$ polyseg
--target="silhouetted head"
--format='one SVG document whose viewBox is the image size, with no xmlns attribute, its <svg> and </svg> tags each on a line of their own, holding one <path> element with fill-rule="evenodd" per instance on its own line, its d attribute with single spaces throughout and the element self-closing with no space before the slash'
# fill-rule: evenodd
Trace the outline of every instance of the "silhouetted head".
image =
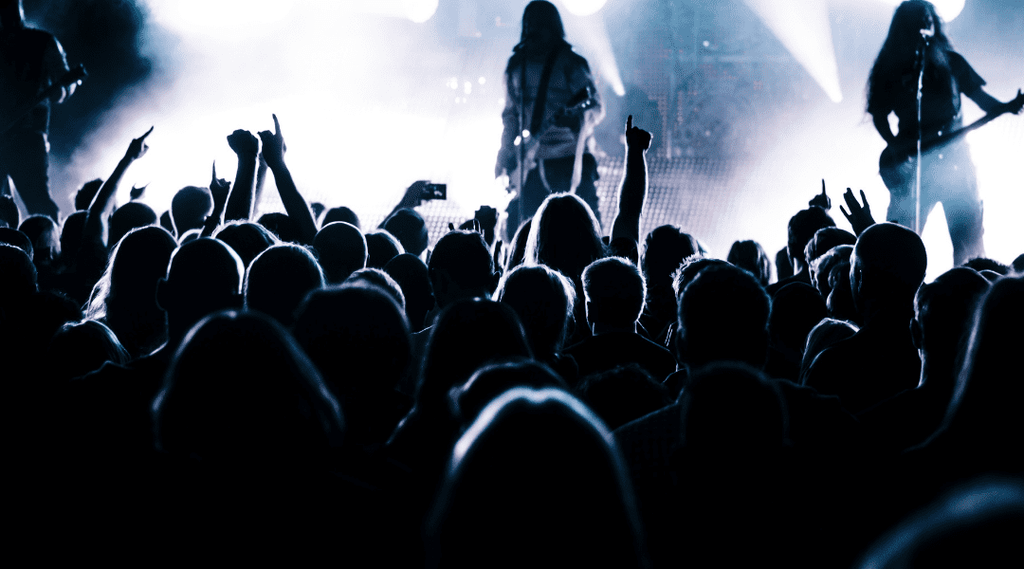
<svg viewBox="0 0 1024 569">
<path fill-rule="evenodd" d="M 727 262 L 746 270 L 752 274 L 762 286 L 767 286 L 771 277 L 771 263 L 765 251 L 758 242 L 752 240 L 734 241 L 727 256 Z"/>
<path fill-rule="evenodd" d="M 27 298 L 37 290 L 37 274 L 36 269 L 27 253 L 21 249 L 12 245 L 0 243 L 0 292 L 0 306 L 10 306 Z"/>
<path fill-rule="evenodd" d="M 575 281 L 579 280 L 584 268 L 591 263 L 605 256 L 605 250 L 600 233 L 600 226 L 595 215 L 583 200 L 574 194 L 552 194 L 546 198 L 534 215 L 525 253 L 525 264 L 544 264 L 560 272 Z"/>
<path fill-rule="evenodd" d="M 298 225 L 293 218 L 282 212 L 273 212 L 262 215 L 257 222 L 277 237 L 281 241 L 287 243 L 300 243 L 300 233 Z"/>
<path fill-rule="evenodd" d="M 582 275 L 582 279 L 586 305 L 587 320 L 591 325 L 602 324 L 619 328 L 633 328 L 643 309 L 646 292 L 646 282 L 637 267 L 624 258 L 610 257 L 593 262 L 587 266 Z"/>
<path fill-rule="evenodd" d="M 395 302 L 404 314 L 406 307 L 406 300 L 401 286 L 390 276 L 384 271 L 380 269 L 368 267 L 355 272 L 342 284 L 348 285 L 361 286 L 371 286 L 375 287 L 389 295 Z"/>
<path fill-rule="evenodd" d="M 345 222 L 333 222 L 322 227 L 315 236 L 313 243 L 313 247 L 324 272 L 327 282 L 333 284 L 341 284 L 352 272 L 366 267 L 367 251 L 367 245 L 363 234 L 354 226 Z"/>
<path fill-rule="evenodd" d="M 855 245 L 857 238 L 854 234 L 842 229 L 835 227 L 825 227 L 818 230 L 804 248 L 804 257 L 807 265 L 810 266 L 821 256 L 836 247 L 846 245 L 851 246 Z"/>
<path fill-rule="evenodd" d="M 18 248 L 24 251 L 31 258 L 33 255 L 33 246 L 29 237 L 19 230 L 5 227 L 0 227 L 0 244 L 7 244 Z"/>
<path fill-rule="evenodd" d="M 575 391 L 582 400 L 602 419 L 609 429 L 613 430 L 629 422 L 669 405 L 672 401 L 667 388 L 655 380 L 638 364 L 633 363 L 582 378 Z"/>
<path fill-rule="evenodd" d="M 332 392 L 340 396 L 366 396 L 392 391 L 411 369 L 411 347 L 408 324 L 397 304 L 387 293 L 373 286 L 363 285 L 344 285 L 314 291 L 310 293 L 299 307 L 293 329 L 295 337 L 309 356 L 321 371 Z"/>
<path fill-rule="evenodd" d="M 806 266 L 804 251 L 805 247 L 819 229 L 826 227 L 834 227 L 835 223 L 825 210 L 816 206 L 812 206 L 807 209 L 800 211 L 790 219 L 788 227 L 788 235 L 787 250 L 790 261 L 794 264 L 794 268 L 797 272 Z"/>
<path fill-rule="evenodd" d="M 807 335 L 803 356 L 801 362 L 800 381 L 802 385 L 811 365 L 816 357 L 827 348 L 843 340 L 850 338 L 859 330 L 855 325 L 848 321 L 831 318 L 824 318 L 813 327 Z"/>
<path fill-rule="evenodd" d="M 16 203 L 11 196 L 0 195 L 0 227 L 18 228 L 20 224 L 20 215 Z"/>
<path fill-rule="evenodd" d="M 434 306 L 434 300 L 426 264 L 418 257 L 409 253 L 399 255 L 390 261 L 383 270 L 400 286 L 406 302 L 405 307 L 406 313 L 412 332 L 417 332 L 423 329 L 425 316 Z"/>
<path fill-rule="evenodd" d="M 256 469 L 256 476 L 264 470 L 299 470 L 322 458 L 332 446 L 336 446 L 343 427 L 339 404 L 328 391 L 315 367 L 288 332 L 269 317 L 256 313 L 226 311 L 206 317 L 191 330 L 176 353 L 165 378 L 163 387 L 153 404 L 155 438 L 158 448 L 177 456 L 196 458 L 211 466 L 242 466 Z"/>
<path fill-rule="evenodd" d="M 338 221 L 349 223 L 357 228 L 361 229 L 360 221 L 356 213 L 348 207 L 341 206 L 328 209 L 322 218 L 321 225 L 322 226 Z"/>
<path fill-rule="evenodd" d="M 85 375 L 100 368 L 104 363 L 109 362 L 121 365 L 127 364 L 131 358 L 128 352 L 110 329 L 102 323 L 92 320 L 86 320 L 81 322 L 67 323 L 54 335 L 49 344 L 47 361 L 51 367 L 49 378 L 54 383 L 66 381 Z"/>
<path fill-rule="evenodd" d="M 646 237 L 640 265 L 647 282 L 653 285 L 656 282 L 670 282 L 672 277 L 686 258 L 701 252 L 699 243 L 690 235 L 684 232 L 678 227 L 671 225 L 663 225 L 651 231 Z"/>
<path fill-rule="evenodd" d="M 180 237 L 190 229 L 200 229 L 204 226 L 206 217 L 213 211 L 213 198 L 208 188 L 192 186 L 186 186 L 177 192 L 172 200 L 171 210 L 171 216 L 175 229 L 176 235 Z"/>
<path fill-rule="evenodd" d="M 491 255 L 481 235 L 475 232 L 458 230 L 450 232 L 440 239 L 431 253 L 428 265 L 428 270 L 435 299 L 439 307 L 443 307 L 460 298 L 487 297 L 492 293 L 496 285 L 496 279 Z"/>
<path fill-rule="evenodd" d="M 950 71 L 946 52 L 952 48 L 944 30 L 944 25 L 933 4 L 922 0 L 910 0 L 902 3 L 895 10 L 886 38 L 870 72 L 867 88 L 867 109 L 869 113 L 889 107 L 893 98 L 893 85 L 906 73 L 912 73 L 916 58 L 916 53 L 922 37 L 921 30 L 933 29 L 933 35 L 929 38 L 927 56 L 929 67 L 926 76 L 934 76 L 938 70 L 942 75 L 948 75 Z M 953 94 L 950 87 L 943 88 Z"/>
<path fill-rule="evenodd" d="M 531 217 L 521 224 L 513 236 L 511 243 L 511 247 L 508 252 L 508 256 L 505 267 L 505 272 L 508 272 L 524 263 L 527 244 L 531 229 L 533 217 Z"/>
<path fill-rule="evenodd" d="M 927 265 L 927 255 L 921 238 L 911 230 L 895 223 L 875 223 L 860 234 L 851 259 L 850 283 L 854 302 L 861 314 L 873 309 L 868 305 L 884 306 L 898 310 L 910 310 L 917 289 L 923 281 Z"/>
<path fill-rule="evenodd" d="M 548 366 L 535 360 L 520 359 L 512 361 L 481 366 L 464 385 L 450 390 L 450 396 L 462 425 L 463 429 L 468 428 L 486 406 L 499 396 L 513 388 L 527 388 L 534 389 L 555 388 L 569 391 L 569 387 L 564 380 Z"/>
<path fill-rule="evenodd" d="M 995 272 L 1001 276 L 1007 276 L 1011 271 L 1010 267 L 990 258 L 981 257 L 977 257 L 967 261 L 963 266 L 974 270 L 980 273 L 982 270 L 989 270 Z"/>
<path fill-rule="evenodd" d="M 683 441 L 688 448 L 726 454 L 737 452 L 781 449 L 786 443 L 788 418 L 774 382 L 758 370 L 739 362 L 717 362 L 694 373 L 679 398 L 683 422 Z"/>
<path fill-rule="evenodd" d="M 47 264 L 59 257 L 60 253 L 59 229 L 52 219 L 44 215 L 32 215 L 22 222 L 18 229 L 31 239 L 33 247 L 33 262 L 38 265 Z"/>
<path fill-rule="evenodd" d="M 61 230 L 60 240 L 62 255 L 65 261 L 69 261 L 79 250 L 81 246 L 85 223 L 88 213 L 85 211 L 77 211 L 70 214 L 64 221 Z"/>
<path fill-rule="evenodd" d="M 318 262 L 306 248 L 292 244 L 281 244 L 269 248 L 255 258 L 245 274 L 245 309 L 257 310 L 274 318 L 281 324 L 287 327 L 293 322 L 296 309 L 309 292 L 323 287 L 325 283 L 323 272 Z"/>
<path fill-rule="evenodd" d="M 859 325 L 863 323 L 863 319 L 856 309 L 851 288 L 850 274 L 852 247 L 848 255 L 841 256 L 832 267 L 828 275 L 827 284 L 829 291 L 826 301 L 826 306 L 831 317 L 856 323 Z"/>
<path fill-rule="evenodd" d="M 542 0 L 536 0 L 529 3 L 524 10 L 520 44 L 537 44 L 549 46 L 558 40 L 564 40 L 565 33 L 561 18 L 557 9 L 552 3 Z"/>
<path fill-rule="evenodd" d="M 540 360 L 549 360 L 559 351 L 568 335 L 574 312 L 575 298 L 575 288 L 569 280 L 559 273 L 543 265 L 527 267 L 518 266 L 503 278 L 496 293 L 496 300 L 511 307 L 519 317 L 534 355 Z"/>
<path fill-rule="evenodd" d="M 912 334 L 919 349 L 923 350 L 928 358 L 941 358 L 951 364 L 963 347 L 970 332 L 976 308 L 984 294 L 989 290 L 990 284 L 974 270 L 959 266 L 944 273 L 930 283 L 921 284 L 915 296 L 915 317 L 911 324 Z"/>
<path fill-rule="evenodd" d="M 240 258 L 231 248 L 218 240 L 210 238 L 201 238 L 182 245 L 173 253 L 168 266 L 166 279 L 158 283 L 157 296 L 158 303 L 168 314 L 171 336 L 179 339 L 197 322 L 209 314 L 222 310 L 242 308 L 241 286 L 244 272 Z"/>
<path fill-rule="evenodd" d="M 769 297 L 751 273 L 728 264 L 715 264 L 700 271 L 680 294 L 676 338 L 677 358 L 694 369 L 716 361 L 731 361 L 745 363 L 759 369 L 764 366 L 768 348 Z"/>
<path fill-rule="evenodd" d="M 123 236 L 133 229 L 157 224 L 157 214 L 148 206 L 139 202 L 130 202 L 118 208 L 112 215 L 109 222 L 108 244 L 112 245 L 117 243 Z"/>
<path fill-rule="evenodd" d="M 218 229 L 214 236 L 230 246 L 242 259 L 243 265 L 247 270 L 254 258 L 270 247 L 281 243 L 276 236 L 261 225 L 246 221 L 237 220 L 230 222 Z"/>
<path fill-rule="evenodd" d="M 427 345 L 420 380 L 417 391 L 417 405 L 446 405 L 448 393 L 451 388 L 463 384 L 482 365 L 514 358 L 532 357 L 521 325 L 514 311 L 506 305 L 480 298 L 469 300 L 460 300 L 445 308 L 434 323 Z"/>
<path fill-rule="evenodd" d="M 85 183 L 76 193 L 74 203 L 76 210 L 80 211 L 89 209 L 92 202 L 102 185 L 104 180 L 98 178 Z"/>
<path fill-rule="evenodd" d="M 367 249 L 367 256 L 366 267 L 381 269 L 392 259 L 398 255 L 405 252 L 401 244 L 395 237 L 386 231 L 381 230 L 365 234 Z"/>
<path fill-rule="evenodd" d="M 501 567 L 643 567 L 645 555 L 631 485 L 621 457 L 605 426 L 581 401 L 561 389 L 514 388 L 490 402 L 455 445 L 446 479 L 427 525 L 428 567 L 476 567 L 493 563 L 495 552 L 501 552 Z"/>
<path fill-rule="evenodd" d="M 678 271 L 673 276 L 673 286 L 677 299 L 685 288 L 700 272 L 709 267 L 713 266 L 730 264 L 725 261 L 704 256 L 700 254 L 696 254 L 684 260 Z"/>
<path fill-rule="evenodd" d="M 848 265 L 853 251 L 853 245 L 839 245 L 828 250 L 815 258 L 810 265 L 810 271 L 811 283 L 818 291 L 822 298 L 827 299 L 832 290 L 829 281 L 830 274 L 833 268 L 843 263 Z"/>
<path fill-rule="evenodd" d="M 769 320 L 770 343 L 772 348 L 766 371 L 772 377 L 788 379 L 795 379 L 798 375 L 808 334 L 821 320 L 827 317 L 826 302 L 812 286 L 799 282 L 791 282 L 778 290 L 772 299 Z"/>
<path fill-rule="evenodd" d="M 417 256 L 421 255 L 428 245 L 428 232 L 425 221 L 419 213 L 412 209 L 402 208 L 396 212 L 384 222 L 384 228 L 399 240 L 405 251 Z"/>
</svg>

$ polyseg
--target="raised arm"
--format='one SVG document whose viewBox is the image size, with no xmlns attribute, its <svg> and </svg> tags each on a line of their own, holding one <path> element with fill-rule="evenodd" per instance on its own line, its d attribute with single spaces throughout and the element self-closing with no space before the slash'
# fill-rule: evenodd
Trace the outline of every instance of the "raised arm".
<svg viewBox="0 0 1024 569">
<path fill-rule="evenodd" d="M 201 235 L 201 237 L 212 237 L 218 226 L 222 223 L 223 215 L 230 190 L 232 185 L 224 179 L 218 178 L 216 172 L 215 161 L 212 166 L 212 177 L 210 185 L 210 190 L 213 201 L 213 209 L 210 215 L 206 218 Z"/>
<path fill-rule="evenodd" d="M 423 191 L 425 187 L 429 182 L 422 180 L 415 182 L 407 188 L 401 199 L 391 211 L 381 222 L 377 228 L 383 229 L 386 222 L 396 213 L 402 209 L 413 209 L 421 204 L 422 200 Z"/>
<path fill-rule="evenodd" d="M 626 129 L 626 155 L 624 172 L 619 197 L 619 209 L 612 226 L 611 241 L 620 238 L 629 238 L 639 245 L 640 239 L 640 220 L 648 187 L 645 153 L 650 146 L 652 137 L 650 133 L 632 125 L 632 114 L 627 118 Z"/>
<path fill-rule="evenodd" d="M 275 126 L 275 132 L 261 131 L 259 135 L 263 143 L 263 154 L 269 168 L 273 174 L 282 202 L 289 217 L 293 218 L 299 229 L 300 238 L 303 244 L 311 244 L 317 231 L 316 224 L 308 205 L 299 192 L 285 163 L 284 156 L 286 147 L 277 116 L 273 115 Z"/>
<path fill-rule="evenodd" d="M 229 145 L 238 158 L 238 162 L 233 190 L 230 194 L 225 211 L 225 221 L 240 219 L 247 220 L 252 218 L 254 204 L 256 172 L 259 159 L 259 139 L 248 131 L 239 129 L 234 131 L 227 139 Z"/>
<path fill-rule="evenodd" d="M 83 235 L 83 244 L 87 243 L 103 247 L 107 246 L 107 219 L 112 212 L 116 190 L 127 168 L 136 160 L 142 157 L 148 150 L 145 140 L 153 130 L 152 126 L 147 132 L 140 137 L 132 140 L 124 156 L 97 192 L 90 205 L 84 226 Z"/>
</svg>

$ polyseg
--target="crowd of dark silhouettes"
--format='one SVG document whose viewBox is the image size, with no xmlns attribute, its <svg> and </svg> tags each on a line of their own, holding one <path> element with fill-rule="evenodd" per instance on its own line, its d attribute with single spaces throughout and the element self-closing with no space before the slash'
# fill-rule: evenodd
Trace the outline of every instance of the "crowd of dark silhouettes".
<svg viewBox="0 0 1024 569">
<path fill-rule="evenodd" d="M 146 153 L 148 132 L 133 141 L 111 176 L 83 185 L 64 223 L 39 215 L 22 220 L 8 198 L 0 208 L 0 333 L 9 470 L 16 475 L 11 499 L 26 536 L 69 548 L 123 549 L 129 542 L 171 555 L 217 548 L 229 558 L 259 557 L 272 544 L 292 549 L 296 559 L 314 550 L 348 566 L 510 567 L 915 566 L 908 560 L 1020 558 L 1024 457 L 1024 384 L 1020 356 L 1024 341 L 1024 255 L 1009 265 L 978 258 L 925 284 L 926 253 L 918 235 L 898 225 L 874 222 L 866 202 L 845 194 L 852 232 L 836 227 L 824 189 L 788 221 L 788 245 L 774 264 L 758 242 L 736 241 L 725 260 L 709 257 L 696 237 L 668 224 L 641 236 L 649 133 L 627 124 L 625 171 L 610 232 L 583 201 L 572 194 L 552 194 L 506 245 L 496 240 L 493 209 L 431 242 L 417 207 L 423 184 L 413 184 L 380 228 L 364 228 L 350 208 L 310 207 L 291 178 L 276 116 L 274 132 L 235 131 L 226 140 L 239 159 L 235 179 L 180 189 L 162 216 L 137 199 L 116 207 L 115 194 L 125 171 Z M 286 211 L 255 217 L 268 169 Z"/>
</svg>

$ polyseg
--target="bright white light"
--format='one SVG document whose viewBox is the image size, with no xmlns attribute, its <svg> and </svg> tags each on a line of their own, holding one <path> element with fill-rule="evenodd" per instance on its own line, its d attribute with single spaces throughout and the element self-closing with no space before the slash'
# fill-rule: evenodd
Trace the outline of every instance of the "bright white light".
<svg viewBox="0 0 1024 569">
<path fill-rule="evenodd" d="M 484 85 L 486 82 L 486 78 L 482 76 L 480 78 L 479 76 L 478 82 L 480 85 Z"/>
<path fill-rule="evenodd" d="M 467 95 L 471 94 L 472 88 L 472 83 L 469 81 L 465 81 L 464 84 L 464 93 Z"/>
<path fill-rule="evenodd" d="M 965 5 L 965 0 L 930 0 L 935 7 L 940 17 L 947 23 L 955 19 L 961 12 Z M 895 7 L 902 3 L 902 0 L 880 0 L 886 4 Z"/>
<path fill-rule="evenodd" d="M 605 4 L 607 0 L 561 0 L 564 7 L 572 14 L 578 16 L 587 16 L 597 13 Z"/>
<path fill-rule="evenodd" d="M 618 96 L 625 96 L 625 91 L 603 15 L 592 17 L 581 17 L 570 15 L 563 20 L 568 38 L 578 51 L 590 60 L 592 69 L 596 69 L 601 81 L 606 82 Z"/>
<path fill-rule="evenodd" d="M 403 5 L 405 16 L 414 23 L 423 23 L 430 19 L 436 11 L 438 6 L 438 0 L 402 0 L 401 3 Z"/>
<path fill-rule="evenodd" d="M 291 3 L 274 0 L 147 0 L 152 19 L 160 25 L 183 36 L 204 35 L 224 41 L 230 41 L 258 36 L 268 31 L 287 16 L 292 7 Z"/>
</svg>

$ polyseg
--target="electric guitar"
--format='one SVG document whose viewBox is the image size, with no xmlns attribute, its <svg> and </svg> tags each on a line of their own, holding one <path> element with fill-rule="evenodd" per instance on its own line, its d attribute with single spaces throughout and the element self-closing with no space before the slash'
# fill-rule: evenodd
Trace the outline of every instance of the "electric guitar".
<svg viewBox="0 0 1024 569">
<path fill-rule="evenodd" d="M 521 196 L 522 186 L 530 173 L 537 165 L 536 157 L 544 134 L 554 127 L 569 127 L 575 131 L 581 130 L 580 123 L 585 111 L 598 105 L 598 101 L 590 86 L 573 96 L 564 108 L 559 111 L 547 125 L 541 133 L 530 133 L 529 137 L 519 137 L 519 144 L 524 146 L 521 151 L 517 148 L 517 158 L 521 156 L 521 160 L 514 170 L 508 174 L 509 178 L 508 192 L 515 191 L 517 196 Z"/>
<path fill-rule="evenodd" d="M 915 161 L 917 152 L 916 144 L 890 143 L 882 152 L 879 159 L 879 171 L 886 186 L 890 192 L 904 190 L 913 179 L 916 173 Z M 921 147 L 922 153 L 938 148 L 951 142 L 984 125 L 1005 113 L 1019 113 L 1024 107 L 1024 93 L 1019 89 L 1016 97 L 997 110 L 991 112 L 969 125 L 956 130 L 922 140 Z"/>
<path fill-rule="evenodd" d="M 40 92 L 34 99 L 23 103 L 14 108 L 10 113 L 6 113 L 2 118 L 3 122 L 0 131 L 0 135 L 5 134 L 20 122 L 22 118 L 40 103 L 58 92 L 74 83 L 83 81 L 87 77 L 87 73 L 83 65 L 79 64 L 74 68 L 70 70 L 59 80 Z"/>
</svg>

